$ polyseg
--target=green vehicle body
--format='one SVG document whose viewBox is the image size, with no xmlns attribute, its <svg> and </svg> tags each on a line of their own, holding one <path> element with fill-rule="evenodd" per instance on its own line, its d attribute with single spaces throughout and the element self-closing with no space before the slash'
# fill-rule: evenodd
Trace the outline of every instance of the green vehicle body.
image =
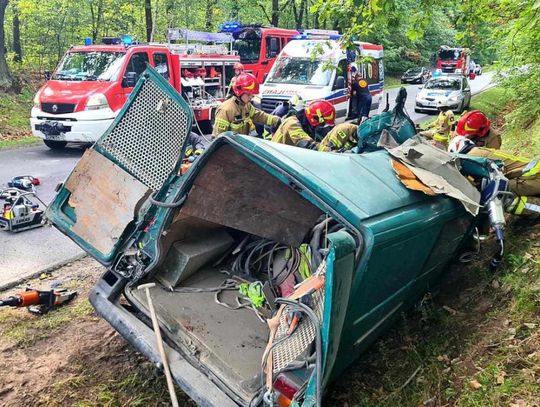
<svg viewBox="0 0 540 407">
<path fill-rule="evenodd" d="M 178 176 L 181 159 L 171 168 L 170 174 L 152 196 L 155 201 L 172 203 L 181 201 L 188 195 L 198 175 L 220 150 L 226 148 L 253 163 L 322 211 L 346 226 L 347 230 L 329 234 L 323 317 L 321 323 L 323 351 L 322 385 L 325 389 L 400 316 L 401 312 L 409 308 L 434 284 L 471 232 L 473 217 L 467 213 L 459 202 L 445 197 L 430 197 L 403 186 L 392 170 L 388 153 L 380 151 L 363 154 L 336 154 L 311 151 L 235 134 L 225 134 L 213 142 L 184 176 Z M 108 252 L 99 251 L 73 228 L 77 221 L 77 209 L 68 204 L 71 192 L 64 185 L 48 209 L 47 216 L 53 224 L 109 269 L 95 287 L 90 298 L 96 310 L 136 348 L 156 363 L 159 359 L 152 332 L 148 325 L 119 303 L 118 299 L 131 277 L 121 276 L 113 270 L 129 246 L 140 245 L 148 261 L 145 272 L 150 272 L 160 256 L 160 237 L 170 224 L 175 209 L 144 203 Z M 183 358 L 180 351 L 170 360 L 173 376 L 186 393 L 200 405 L 245 405 L 196 364 Z M 121 121 L 130 108 L 135 108 L 136 99 L 145 81 L 151 81 L 185 111 L 189 109 L 182 99 L 155 72 L 147 71 L 108 133 Z M 127 166 L 98 141 L 92 150 L 137 178 Z M 312 373 L 303 401 L 292 405 L 315 406 L 316 373 Z M 185 134 L 192 128 L 189 120 Z M 182 145 L 179 158 L 186 147 Z"/>
</svg>

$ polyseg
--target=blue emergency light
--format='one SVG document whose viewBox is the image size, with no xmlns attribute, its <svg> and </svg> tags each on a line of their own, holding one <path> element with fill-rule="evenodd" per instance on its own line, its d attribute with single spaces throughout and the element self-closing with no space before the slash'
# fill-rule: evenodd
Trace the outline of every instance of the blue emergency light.
<svg viewBox="0 0 540 407">
<path fill-rule="evenodd" d="M 84 44 L 85 46 L 89 46 L 93 44 L 92 38 L 91 37 L 88 37 L 84 38 Z"/>
<path fill-rule="evenodd" d="M 121 37 L 120 37 L 123 44 L 126 46 L 132 45 L 134 41 L 133 42 L 133 38 L 129 35 L 121 35 Z"/>
<path fill-rule="evenodd" d="M 233 32 L 240 28 L 241 26 L 242 25 L 238 22 L 225 22 L 227 23 L 223 23 L 220 27 L 220 31 L 223 32 Z"/>
</svg>

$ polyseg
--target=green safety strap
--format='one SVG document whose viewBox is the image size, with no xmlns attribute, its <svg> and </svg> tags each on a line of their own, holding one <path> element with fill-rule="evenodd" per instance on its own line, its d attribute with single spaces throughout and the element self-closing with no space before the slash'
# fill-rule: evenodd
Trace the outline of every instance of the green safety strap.
<svg viewBox="0 0 540 407">
<path fill-rule="evenodd" d="M 241 294 L 247 297 L 256 308 L 260 308 L 264 305 L 265 299 L 262 289 L 263 285 L 260 281 L 256 281 L 251 283 L 241 283 L 239 286 L 239 290 Z"/>
<path fill-rule="evenodd" d="M 310 277 L 311 273 L 309 265 L 311 261 L 311 255 L 310 246 L 307 244 L 302 244 L 299 249 L 301 254 L 301 259 L 300 264 L 298 270 L 300 274 L 304 280 Z"/>
</svg>

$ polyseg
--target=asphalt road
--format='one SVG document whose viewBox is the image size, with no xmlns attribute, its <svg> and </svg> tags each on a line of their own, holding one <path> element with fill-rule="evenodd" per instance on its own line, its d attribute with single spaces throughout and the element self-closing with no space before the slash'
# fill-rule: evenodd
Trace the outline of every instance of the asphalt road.
<svg viewBox="0 0 540 407">
<path fill-rule="evenodd" d="M 6 232 L 0 232 L 0 287 L 4 286 L 13 281 L 32 276 L 39 271 L 74 258 L 84 253 L 69 239 L 53 228 L 43 227 L 14 234 Z M 47 204 L 54 198 L 54 188 L 58 183 L 63 181 L 83 154 L 83 149 L 75 147 L 69 148 L 62 151 L 53 151 L 42 145 L 38 146 L 4 151 L 0 151 L 0 187 L 4 186 L 13 177 L 19 175 L 32 175 L 40 178 L 43 184 L 37 187 L 38 196 Z M 419 85 L 407 85 L 408 98 L 406 104 L 406 108 L 413 121 L 421 121 L 431 116 L 425 114 L 414 113 L 414 103 L 415 97 L 419 90 Z M 487 73 L 470 82 L 473 95 L 490 86 L 492 75 Z M 391 109 L 392 108 L 399 88 L 388 90 Z"/>
<path fill-rule="evenodd" d="M 52 227 L 41 227 L 16 233 L 0 231 L 0 287 L 4 286 L 15 280 L 28 277 L 42 270 L 67 261 L 83 254 L 82 250 L 69 239 Z M 0 151 L 0 189 L 2 189 L 12 177 L 22 175 L 30 175 L 40 178 L 42 184 L 36 187 L 38 196 L 47 204 L 51 201 L 55 194 L 54 189 L 58 183 L 63 182 L 84 152 L 81 148 L 68 148 L 63 151 L 51 151 L 44 145 L 37 146 L 4 151 Z"/>
</svg>

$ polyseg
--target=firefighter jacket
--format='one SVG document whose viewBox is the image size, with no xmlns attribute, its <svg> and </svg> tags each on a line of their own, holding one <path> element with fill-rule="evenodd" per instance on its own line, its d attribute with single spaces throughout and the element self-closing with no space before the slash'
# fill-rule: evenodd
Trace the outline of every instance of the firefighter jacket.
<svg viewBox="0 0 540 407">
<path fill-rule="evenodd" d="M 500 149 L 502 144 L 502 139 L 500 133 L 499 133 L 492 129 L 490 129 L 488 133 L 485 137 L 473 139 L 477 147 L 483 147 L 493 149 Z"/>
<path fill-rule="evenodd" d="M 427 131 L 420 132 L 420 135 L 432 139 L 437 142 L 447 145 L 449 141 L 450 136 L 454 122 L 454 113 L 450 110 L 444 112 L 440 112 L 436 120 L 429 125 Z"/>
<path fill-rule="evenodd" d="M 308 125 L 303 108 L 295 115 L 289 116 L 284 120 L 276 131 L 272 139 L 273 142 L 296 146 L 298 147 L 312 149 L 317 149 L 319 143 L 315 142 L 310 135 L 315 131 Z"/>
<path fill-rule="evenodd" d="M 532 160 L 528 158 L 516 156 L 510 154 L 499 150 L 474 147 L 468 153 L 468 155 L 483 157 L 494 160 L 499 160 L 503 162 L 503 173 L 509 180 L 509 186 L 511 191 L 518 195 L 531 196 L 540 196 L 540 159 L 537 158 Z"/>
<path fill-rule="evenodd" d="M 250 103 L 245 104 L 238 97 L 232 97 L 221 104 L 216 113 L 215 122 L 213 132 L 213 137 L 218 137 L 222 132 L 231 131 L 245 135 L 249 135 L 253 123 L 271 126 L 277 125 L 281 121 L 279 117 L 267 114 L 257 109 Z"/>
<path fill-rule="evenodd" d="M 318 149 L 320 151 L 345 151 L 351 149 L 357 145 L 357 134 L 358 126 L 351 123 L 343 123 L 334 127 L 324 138 L 321 142 Z"/>
</svg>

